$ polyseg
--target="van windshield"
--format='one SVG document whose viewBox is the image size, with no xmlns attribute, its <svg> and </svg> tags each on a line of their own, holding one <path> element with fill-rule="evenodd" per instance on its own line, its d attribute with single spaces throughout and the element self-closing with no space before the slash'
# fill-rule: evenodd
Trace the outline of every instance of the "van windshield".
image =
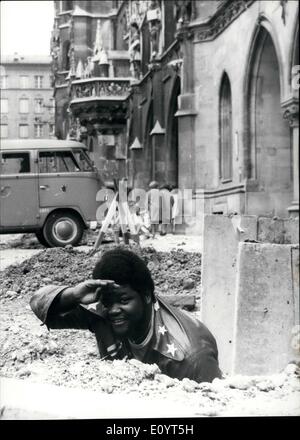
<svg viewBox="0 0 300 440">
<path fill-rule="evenodd" d="M 76 172 L 80 171 L 80 167 L 73 155 L 71 151 L 50 151 L 52 152 L 46 151 L 48 152 L 39 152 L 39 173 L 49 173 L 72 172 Z"/>
</svg>

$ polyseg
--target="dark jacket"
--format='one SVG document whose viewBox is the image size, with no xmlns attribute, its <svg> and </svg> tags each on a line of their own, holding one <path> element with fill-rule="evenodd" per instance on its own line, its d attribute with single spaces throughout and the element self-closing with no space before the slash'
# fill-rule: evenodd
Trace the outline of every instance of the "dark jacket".
<svg viewBox="0 0 300 440">
<path fill-rule="evenodd" d="M 206 381 L 210 382 L 217 377 L 222 377 L 218 364 L 218 354 L 216 342 L 213 336 L 205 326 L 190 314 L 171 306 L 157 296 L 157 300 L 154 304 L 154 333 L 149 345 L 146 356 L 143 362 L 158 365 L 162 373 L 178 379 L 188 378 L 200 382 Z M 32 309 L 37 316 L 48 328 L 59 329 L 71 328 L 76 329 L 88 329 L 95 334 L 101 358 L 114 359 L 130 358 L 134 357 L 126 340 L 121 341 L 116 338 L 109 324 L 102 314 L 100 302 L 92 307 L 80 305 L 65 314 L 52 314 L 51 307 L 60 294 L 67 286 L 50 286 L 39 289 L 32 297 L 30 303 Z"/>
</svg>

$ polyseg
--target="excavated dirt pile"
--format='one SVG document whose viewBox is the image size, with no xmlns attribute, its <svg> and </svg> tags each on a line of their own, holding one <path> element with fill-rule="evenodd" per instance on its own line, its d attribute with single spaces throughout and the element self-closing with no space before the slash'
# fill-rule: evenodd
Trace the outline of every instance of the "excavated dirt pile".
<svg viewBox="0 0 300 440">
<path fill-rule="evenodd" d="M 12 266 L 8 268 L 0 274 L 0 298 L 13 298 L 30 296 L 35 290 L 44 285 L 51 284 L 62 284 L 73 285 L 91 277 L 91 273 L 96 261 L 100 258 L 101 252 L 92 257 L 87 257 L 86 252 L 79 252 L 71 247 L 67 249 L 59 248 L 47 249 L 18 266 Z M 145 261 L 153 276 L 155 283 L 157 294 L 180 294 L 188 290 L 189 294 L 199 295 L 201 276 L 201 255 L 195 253 L 191 254 L 179 249 L 169 252 L 158 252 L 151 248 L 139 248 L 135 246 L 134 251 L 140 255 Z M 102 251 L 114 248 L 114 245 L 104 245 Z"/>
<path fill-rule="evenodd" d="M 0 273 L 0 305 L 1 311 L 0 330 L 1 376 L 19 378 L 37 382 L 43 382 L 72 387 L 79 387 L 114 394 L 123 393 L 146 398 L 158 397 L 166 399 L 166 405 L 179 403 L 190 409 L 191 416 L 240 415 L 293 415 L 300 414 L 300 372 L 299 365 L 289 364 L 284 372 L 277 372 L 272 376 L 235 376 L 215 381 L 211 384 L 206 383 L 198 384 L 187 379 L 181 381 L 164 376 L 155 365 L 146 365 L 134 360 L 126 361 L 100 361 L 93 335 L 87 331 L 69 330 L 47 330 L 34 315 L 29 306 L 29 300 L 33 292 L 41 286 L 49 284 L 74 284 L 90 277 L 93 266 L 100 254 L 88 258 L 86 253 L 70 249 L 47 249 L 18 266 L 12 266 Z M 201 276 L 201 255 L 180 250 L 168 252 L 157 252 L 151 248 L 140 249 L 134 248 L 145 260 L 154 277 L 157 293 L 167 293 L 179 294 L 185 292 L 199 297 Z M 105 245 L 103 249 L 109 249 L 114 245 Z"/>
</svg>

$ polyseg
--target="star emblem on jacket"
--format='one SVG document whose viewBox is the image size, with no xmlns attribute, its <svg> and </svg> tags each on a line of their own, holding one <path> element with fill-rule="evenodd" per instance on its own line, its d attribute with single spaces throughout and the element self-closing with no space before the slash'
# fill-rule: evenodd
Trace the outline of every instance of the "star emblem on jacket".
<svg viewBox="0 0 300 440">
<path fill-rule="evenodd" d="M 173 342 L 172 344 L 167 344 L 167 353 L 170 353 L 174 358 L 175 352 L 176 350 L 177 352 L 177 348 L 174 346 Z"/>
<path fill-rule="evenodd" d="M 157 351 L 162 355 L 170 359 L 178 361 L 182 361 L 185 356 L 182 347 L 179 342 L 182 337 L 182 329 L 176 320 L 177 319 L 170 319 L 170 312 L 167 307 L 163 302 L 160 297 L 156 303 L 156 307 L 154 307 L 155 312 L 154 327 L 154 338 L 153 349 Z"/>
<path fill-rule="evenodd" d="M 164 335 L 167 331 L 166 327 L 163 325 L 161 326 L 159 326 L 158 329 L 158 333 Z"/>
</svg>

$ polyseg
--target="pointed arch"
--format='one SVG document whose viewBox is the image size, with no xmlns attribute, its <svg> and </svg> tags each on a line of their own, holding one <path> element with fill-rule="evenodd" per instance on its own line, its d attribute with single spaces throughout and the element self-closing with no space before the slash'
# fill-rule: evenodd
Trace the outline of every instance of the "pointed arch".
<svg viewBox="0 0 300 440">
<path fill-rule="evenodd" d="M 232 180 L 232 151 L 233 147 L 232 144 L 233 140 L 232 131 L 232 99 L 231 86 L 229 78 L 226 72 L 224 72 L 221 81 L 220 85 L 219 98 L 219 171 L 220 179 L 224 182 Z"/>
<path fill-rule="evenodd" d="M 282 116 L 281 100 L 285 93 L 282 89 L 284 85 L 282 59 L 278 53 L 277 46 L 265 22 L 257 27 L 251 44 L 245 80 L 245 103 L 244 120 L 245 124 L 244 151 L 244 174 L 246 178 L 254 181 L 256 190 L 261 193 L 256 195 L 261 199 L 266 211 L 271 212 L 275 206 L 280 204 L 283 192 L 288 192 L 291 187 L 291 176 L 290 137 L 289 128 Z"/>
</svg>

